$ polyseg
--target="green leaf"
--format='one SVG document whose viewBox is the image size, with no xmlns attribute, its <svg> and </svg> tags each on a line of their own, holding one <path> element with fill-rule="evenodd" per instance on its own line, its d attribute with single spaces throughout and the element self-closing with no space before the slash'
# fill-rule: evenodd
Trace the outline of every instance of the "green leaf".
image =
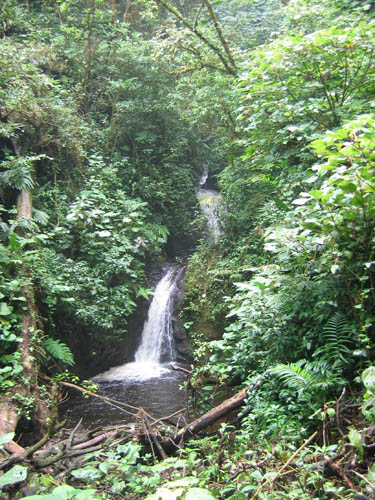
<svg viewBox="0 0 375 500">
<path fill-rule="evenodd" d="M 175 469 L 178 468 L 182 468 L 187 466 L 187 461 L 183 459 L 180 459 L 176 457 L 170 457 L 158 463 L 157 463 L 151 467 L 151 470 L 155 472 L 162 472 L 172 467 Z"/>
<path fill-rule="evenodd" d="M 339 184 L 338 185 L 345 193 L 349 193 L 356 192 L 357 188 L 357 187 L 354 183 L 346 181 L 341 181 L 337 183 Z"/>
<path fill-rule="evenodd" d="M 12 441 L 15 435 L 15 433 L 14 432 L 10 432 L 2 435 L 0 435 L 0 449 L 2 449 L 3 445 L 7 444 L 8 442 Z"/>
<path fill-rule="evenodd" d="M 321 198 L 323 194 L 324 193 L 320 190 L 313 190 L 309 191 L 310 196 L 311 196 L 316 199 L 321 199 Z"/>
<path fill-rule="evenodd" d="M 123 445 L 118 446 L 117 448 L 117 452 L 125 455 L 126 456 L 122 458 L 122 462 L 124 462 L 128 464 L 134 464 L 138 458 L 139 456 L 140 448 L 141 448 L 139 444 L 132 442 L 134 441 L 129 441 L 129 442 Z"/>
<path fill-rule="evenodd" d="M 370 367 L 364 370 L 361 377 L 364 385 L 367 390 L 375 395 L 375 366 L 370 366 Z"/>
<path fill-rule="evenodd" d="M 171 491 L 170 489 L 166 488 L 158 488 L 155 494 L 150 495 L 145 498 L 145 500 L 177 500 L 181 495 L 183 491 L 184 490 Z"/>
<path fill-rule="evenodd" d="M 54 358 L 68 365 L 74 365 L 74 358 L 72 353 L 68 346 L 67 346 L 62 342 L 60 340 L 49 337 L 45 337 L 43 340 L 43 346 L 50 355 Z"/>
<path fill-rule="evenodd" d="M 103 476 L 103 475 L 104 474 L 95 467 L 91 466 L 87 466 L 81 469 L 73 470 L 71 473 L 72 476 L 78 479 L 92 481 L 98 479 Z"/>
<path fill-rule="evenodd" d="M 14 467 L 0 477 L 0 489 L 7 485 L 15 484 L 23 481 L 27 478 L 28 468 L 23 466 L 17 465 L 14 466 Z"/>
<path fill-rule="evenodd" d="M 9 307 L 7 303 L 3 302 L 1 302 L 0 305 L 0 315 L 5 316 L 6 316 L 12 313 L 13 309 L 14 308 L 10 306 Z"/>
<path fill-rule="evenodd" d="M 20 244 L 18 236 L 15 232 L 12 232 L 9 238 L 9 247 L 11 251 L 13 251 L 17 250 L 20 246 Z"/>
<path fill-rule="evenodd" d="M 357 450 L 361 455 L 363 452 L 363 439 L 361 433 L 357 430 L 353 428 L 351 428 L 349 432 L 348 437 L 350 442 Z"/>
<path fill-rule="evenodd" d="M 216 500 L 216 497 L 208 490 L 204 488 L 192 487 L 194 488 L 191 488 L 187 491 L 185 496 L 185 500 Z"/>
<path fill-rule="evenodd" d="M 56 487 L 50 495 L 46 495 L 46 497 L 53 499 L 60 500 L 67 500 L 73 497 L 77 491 L 77 489 L 69 485 L 61 485 L 57 487 Z"/>
</svg>

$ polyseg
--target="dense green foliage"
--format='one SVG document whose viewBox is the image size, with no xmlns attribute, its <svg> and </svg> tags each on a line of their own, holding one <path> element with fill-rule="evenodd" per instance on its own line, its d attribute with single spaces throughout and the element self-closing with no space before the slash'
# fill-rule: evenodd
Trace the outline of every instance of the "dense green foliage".
<svg viewBox="0 0 375 500">
<path fill-rule="evenodd" d="M 74 331 L 98 341 L 122 338 L 140 297 L 150 296 L 145 283 L 147 263 L 190 246 L 202 228 L 194 190 L 204 166 L 209 166 L 211 184 L 216 183 L 225 199 L 219 220 L 223 231 L 217 243 L 201 241 L 190 258 L 181 317 L 194 347 L 197 361 L 192 385 L 201 395 L 202 409 L 226 384 L 248 387 L 246 411 L 239 430 L 223 425 L 215 439 L 206 438 L 186 449 L 184 458 L 160 466 L 139 463 L 138 444 L 106 452 L 66 478 L 73 486 L 34 476 L 35 491 L 50 498 L 97 497 L 96 480 L 107 498 L 126 493 L 141 498 L 151 492 L 150 500 L 169 498 L 247 498 L 354 498 L 347 482 L 323 481 L 321 473 L 307 464 L 338 452 L 337 435 L 330 434 L 344 389 L 354 397 L 361 391 L 361 374 L 365 392 L 361 417 L 373 422 L 375 339 L 375 233 L 375 2 L 354 0 L 314 0 L 220 0 L 210 13 L 211 2 L 92 0 L 5 0 L 0 7 L 0 185 L 1 189 L 0 254 L 0 380 L 2 392 L 10 395 L 25 378 L 21 330 L 28 310 L 35 320 L 32 338 L 33 355 L 51 371 L 74 363 L 66 342 Z M 320 446 L 308 449 L 289 486 L 268 494 L 274 472 L 260 472 L 256 462 L 287 461 L 297 444 L 322 425 Z M 17 196 L 21 190 L 33 194 L 33 219 L 17 215 Z M 360 492 L 371 491 L 375 472 L 370 466 L 356 482 Z M 356 427 L 347 432 L 347 441 L 363 455 L 362 434 Z M 28 418 L 33 403 L 22 395 Z M 33 289 L 33 308 L 25 290 Z M 264 455 L 256 446 L 262 438 Z"/>
</svg>

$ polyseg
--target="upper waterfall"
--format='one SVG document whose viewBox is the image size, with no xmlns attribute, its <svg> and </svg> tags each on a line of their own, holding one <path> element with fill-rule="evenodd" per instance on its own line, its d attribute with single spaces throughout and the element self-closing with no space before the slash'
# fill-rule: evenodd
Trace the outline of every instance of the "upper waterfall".
<svg viewBox="0 0 375 500">
<path fill-rule="evenodd" d="M 209 173 L 207 167 L 205 166 L 199 182 L 200 187 L 197 190 L 197 197 L 200 208 L 206 219 L 207 230 L 209 238 L 216 244 L 221 233 L 218 215 L 220 206 L 223 200 L 221 195 L 217 190 L 203 188 L 208 178 Z"/>
</svg>

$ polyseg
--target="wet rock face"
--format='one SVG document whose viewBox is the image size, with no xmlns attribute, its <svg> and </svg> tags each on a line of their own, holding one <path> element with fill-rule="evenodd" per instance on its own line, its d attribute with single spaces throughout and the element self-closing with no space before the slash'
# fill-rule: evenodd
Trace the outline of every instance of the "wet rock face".
<svg viewBox="0 0 375 500">
<path fill-rule="evenodd" d="M 178 317 L 174 326 L 174 334 L 176 354 L 176 363 L 183 365 L 190 365 L 193 361 L 193 357 L 191 349 L 185 332 L 182 326 L 181 322 Z"/>
</svg>

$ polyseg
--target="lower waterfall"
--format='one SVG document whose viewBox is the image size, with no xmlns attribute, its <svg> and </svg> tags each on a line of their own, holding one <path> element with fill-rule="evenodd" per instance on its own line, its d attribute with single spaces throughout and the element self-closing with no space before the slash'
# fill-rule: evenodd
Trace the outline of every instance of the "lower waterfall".
<svg viewBox="0 0 375 500">
<path fill-rule="evenodd" d="M 112 368 L 105 372 L 94 377 L 94 381 L 115 380 L 119 380 L 127 378 L 147 379 L 159 376 L 170 369 L 168 363 L 175 361 L 175 348 L 173 326 L 174 298 L 181 280 L 184 272 L 184 268 L 170 265 L 166 272 L 157 285 L 154 292 L 153 298 L 148 311 L 148 316 L 144 324 L 141 338 L 141 342 L 135 354 L 134 362 L 128 363 Z"/>
<path fill-rule="evenodd" d="M 98 394 L 106 396 L 116 401 L 130 404 L 134 407 L 143 408 L 153 416 L 157 418 L 179 411 L 186 406 L 186 392 L 179 389 L 186 377 L 185 373 L 171 369 L 171 362 L 175 361 L 176 349 L 173 333 L 174 324 L 176 320 L 174 316 L 185 268 L 174 264 L 169 264 L 157 285 L 148 312 L 148 316 L 144 323 L 140 344 L 134 356 L 134 361 L 110 369 L 94 377 L 93 381 L 98 384 Z M 82 418 L 84 426 L 98 426 L 120 424 L 134 420 L 134 416 L 126 414 L 115 404 L 109 405 L 100 399 L 92 398 L 84 401 L 79 394 L 71 394 L 70 398 L 62 407 L 63 416 L 69 421 L 68 425 L 73 426 Z"/>
<path fill-rule="evenodd" d="M 181 275 L 181 270 L 177 270 L 170 268 L 164 276 L 158 283 L 154 293 L 153 299 L 149 307 L 148 316 L 143 328 L 141 339 L 141 343 L 135 355 L 135 363 L 147 362 L 160 363 L 161 359 L 165 362 L 174 360 L 175 356 L 172 317 L 173 312 L 172 303 L 172 299 Z"/>
</svg>

